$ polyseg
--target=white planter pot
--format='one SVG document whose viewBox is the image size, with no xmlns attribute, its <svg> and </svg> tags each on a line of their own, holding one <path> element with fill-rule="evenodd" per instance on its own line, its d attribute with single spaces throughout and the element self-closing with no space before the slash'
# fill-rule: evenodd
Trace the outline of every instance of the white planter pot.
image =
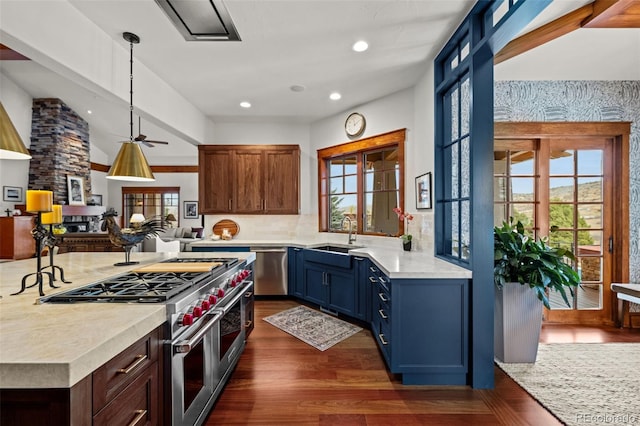
<svg viewBox="0 0 640 426">
<path fill-rule="evenodd" d="M 537 297 L 535 291 L 528 286 L 517 283 L 506 283 L 501 290 L 496 287 L 495 298 L 494 327 L 494 350 L 496 360 L 507 363 L 533 363 L 536 359 L 543 315 L 542 308 L 543 304 Z"/>
</svg>

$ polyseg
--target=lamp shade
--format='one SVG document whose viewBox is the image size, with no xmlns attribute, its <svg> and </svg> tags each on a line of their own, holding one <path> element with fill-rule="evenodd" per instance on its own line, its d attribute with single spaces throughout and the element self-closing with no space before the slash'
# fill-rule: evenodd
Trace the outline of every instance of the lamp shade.
<svg viewBox="0 0 640 426">
<path fill-rule="evenodd" d="M 39 212 L 51 212 L 53 209 L 53 192 L 45 190 L 26 190 L 26 211 L 34 213 Z"/>
<path fill-rule="evenodd" d="M 62 209 L 62 205 L 55 205 L 55 204 L 51 207 L 54 209 L 50 212 L 42 214 L 42 224 L 61 224 L 63 221 Z"/>
<path fill-rule="evenodd" d="M 10 119 L 2 103 L 0 103 L 0 159 L 9 159 L 22 160 L 31 159 L 31 156 L 28 150 L 25 146 L 21 138 Z"/>
<path fill-rule="evenodd" d="M 139 145 L 133 142 L 124 142 L 117 156 L 106 177 L 107 179 L 144 182 L 145 181 L 155 181 L 155 178 L 147 161 Z"/>
<path fill-rule="evenodd" d="M 165 220 L 169 222 L 173 222 L 177 220 L 174 214 L 170 213 L 166 216 L 166 218 Z"/>
<path fill-rule="evenodd" d="M 145 221 L 145 218 L 143 214 L 139 213 L 134 213 L 131 217 L 129 222 L 132 223 L 140 223 Z"/>
</svg>

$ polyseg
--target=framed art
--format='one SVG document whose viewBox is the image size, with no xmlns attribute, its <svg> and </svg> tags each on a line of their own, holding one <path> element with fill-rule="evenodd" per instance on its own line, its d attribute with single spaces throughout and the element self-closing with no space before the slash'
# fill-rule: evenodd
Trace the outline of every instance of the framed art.
<svg viewBox="0 0 640 426">
<path fill-rule="evenodd" d="M 19 202 L 23 202 L 23 191 L 22 187 L 7 186 L 3 186 L 3 201 L 14 202 L 18 203 Z"/>
<path fill-rule="evenodd" d="M 199 217 L 198 210 L 198 202 L 196 201 L 184 201 L 183 217 L 186 219 L 196 219 Z"/>
<path fill-rule="evenodd" d="M 432 209 L 431 194 L 431 171 L 424 174 L 415 178 L 416 198 L 416 209 Z"/>
<path fill-rule="evenodd" d="M 68 197 L 68 205 L 86 205 L 84 189 L 84 180 L 82 177 L 67 175 Z"/>
<path fill-rule="evenodd" d="M 91 194 L 90 199 L 88 204 L 91 205 L 98 206 L 102 206 L 102 195 L 98 194 Z"/>
</svg>

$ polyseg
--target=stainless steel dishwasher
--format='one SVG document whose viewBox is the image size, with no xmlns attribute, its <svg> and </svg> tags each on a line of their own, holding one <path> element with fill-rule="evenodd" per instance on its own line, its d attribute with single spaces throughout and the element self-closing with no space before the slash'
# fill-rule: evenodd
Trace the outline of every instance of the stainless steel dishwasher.
<svg viewBox="0 0 640 426">
<path fill-rule="evenodd" d="M 254 266 L 254 291 L 256 296 L 264 296 L 287 295 L 288 291 L 287 270 L 287 251 L 286 247 L 262 247 L 251 247 L 249 250 L 256 253 L 256 260 Z"/>
</svg>

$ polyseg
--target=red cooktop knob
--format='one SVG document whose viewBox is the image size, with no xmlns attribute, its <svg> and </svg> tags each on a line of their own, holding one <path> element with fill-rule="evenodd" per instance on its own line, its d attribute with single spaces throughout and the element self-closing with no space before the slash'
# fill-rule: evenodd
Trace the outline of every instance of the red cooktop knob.
<svg viewBox="0 0 640 426">
<path fill-rule="evenodd" d="M 232 288 L 237 286 L 238 282 L 238 278 L 236 278 L 234 277 L 230 282 L 230 287 L 232 287 Z"/>
<path fill-rule="evenodd" d="M 212 294 L 210 294 L 208 298 L 210 305 L 215 305 L 217 303 L 218 299 L 216 295 Z"/>
<path fill-rule="evenodd" d="M 201 306 L 204 311 L 207 311 L 210 307 L 211 305 L 208 299 L 206 299 L 202 301 L 200 306 Z"/>
<path fill-rule="evenodd" d="M 222 288 L 218 288 L 217 291 L 217 297 L 220 298 L 224 297 L 225 292 L 224 291 Z"/>
<path fill-rule="evenodd" d="M 243 273 L 242 271 L 243 278 L 247 278 L 250 274 L 250 271 L 248 270 L 243 270 Z"/>
<path fill-rule="evenodd" d="M 181 326 L 188 326 L 193 324 L 193 317 L 190 313 L 186 313 L 179 316 L 178 320 L 178 324 Z"/>
<path fill-rule="evenodd" d="M 192 312 L 193 316 L 197 318 L 202 316 L 202 308 L 199 306 L 194 306 L 192 310 Z"/>
</svg>

